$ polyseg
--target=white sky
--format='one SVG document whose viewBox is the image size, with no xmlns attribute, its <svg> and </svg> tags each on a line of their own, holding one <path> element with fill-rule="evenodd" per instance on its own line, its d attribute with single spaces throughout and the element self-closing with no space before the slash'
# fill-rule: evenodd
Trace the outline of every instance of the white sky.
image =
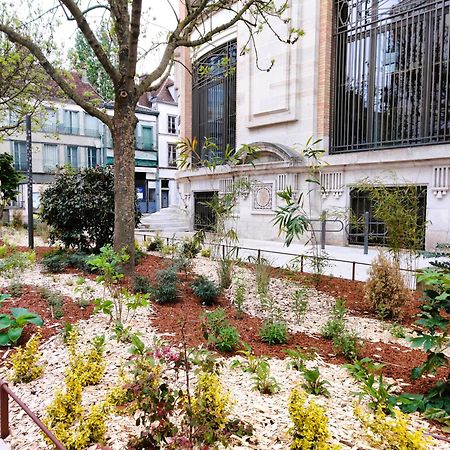
<svg viewBox="0 0 450 450">
<path fill-rule="evenodd" d="M 152 42 L 161 40 L 161 34 L 173 29 L 176 25 L 176 18 L 168 2 L 170 1 L 174 6 L 175 11 L 178 11 L 178 2 L 175 0 L 143 0 L 143 11 L 145 12 L 142 17 L 141 26 L 140 49 L 145 50 L 149 48 Z M 58 16 L 61 22 L 57 28 L 55 34 L 55 40 L 60 48 L 63 56 L 65 59 L 69 50 L 73 47 L 77 29 L 75 21 L 68 21 L 61 11 Z M 57 4 L 57 0 L 41 0 L 38 2 L 31 0 L 31 7 L 24 3 L 17 1 L 18 11 L 21 17 L 26 20 L 30 18 L 33 14 L 32 8 L 39 5 L 42 11 L 49 9 Z M 141 74 L 149 71 L 157 65 L 160 59 L 163 48 L 159 47 L 150 54 L 142 61 L 138 64 L 138 73 Z M 101 18 L 102 12 L 101 8 L 87 14 L 88 21 L 94 30 Z M 86 0 L 81 3 L 84 7 L 98 3 L 91 0 Z M 43 18 L 41 22 L 45 23 L 47 19 Z"/>
</svg>

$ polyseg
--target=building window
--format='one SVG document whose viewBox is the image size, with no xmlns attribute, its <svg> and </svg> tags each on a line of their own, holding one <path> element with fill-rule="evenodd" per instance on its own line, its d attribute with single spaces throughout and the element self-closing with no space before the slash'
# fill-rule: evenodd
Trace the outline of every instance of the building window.
<svg viewBox="0 0 450 450">
<path fill-rule="evenodd" d="M 57 131 L 57 124 L 58 120 L 57 119 L 57 110 L 52 108 L 45 108 L 44 118 L 43 116 L 44 122 L 42 128 L 43 131 L 49 133 L 56 133 Z"/>
<path fill-rule="evenodd" d="M 176 167 L 177 165 L 177 144 L 171 143 L 169 143 L 168 146 L 168 166 L 172 167 Z"/>
<path fill-rule="evenodd" d="M 13 150 L 14 166 L 16 170 L 21 171 L 26 171 L 28 166 L 27 159 L 27 155 L 26 142 L 14 141 L 13 144 Z"/>
<path fill-rule="evenodd" d="M 94 147 L 89 147 L 88 146 L 86 155 L 87 167 L 91 168 L 95 167 L 99 164 L 98 155 L 98 149 Z"/>
<path fill-rule="evenodd" d="M 67 146 L 66 149 L 66 154 L 65 163 L 75 169 L 79 168 L 78 147 L 79 146 Z"/>
<path fill-rule="evenodd" d="M 369 192 L 361 189 L 352 189 L 350 192 L 350 202 L 351 218 L 349 227 L 348 240 L 349 244 L 356 244 L 363 245 L 364 241 L 365 213 L 368 212 L 368 217 L 369 221 L 368 228 L 369 245 L 388 245 L 388 238 L 385 223 L 375 216 L 373 200 L 370 197 Z M 426 186 L 416 186 L 417 200 L 417 230 L 424 229 L 426 222 L 426 199 L 427 191 Z M 406 188 L 401 186 L 398 186 L 387 189 L 405 190 Z M 425 232 L 420 234 L 425 238 Z M 424 242 L 422 242 L 422 247 L 424 246 Z"/>
<path fill-rule="evenodd" d="M 88 114 L 85 114 L 84 119 L 85 117 L 84 126 L 84 135 L 92 137 L 99 137 L 100 133 L 99 132 L 99 124 L 98 119 Z"/>
<path fill-rule="evenodd" d="M 194 162 L 198 163 L 200 159 L 206 159 L 223 158 L 226 145 L 235 148 L 236 120 L 236 41 L 232 41 L 215 49 L 199 59 L 194 65 L 192 98 L 193 104 L 193 117 L 192 122 L 193 134 L 198 140 L 199 154 L 194 157 Z M 210 146 L 204 150 L 205 137 L 214 144 L 214 148 Z"/>
<path fill-rule="evenodd" d="M 78 135 L 80 131 L 80 120 L 79 116 L 80 116 L 79 112 L 76 111 L 64 110 L 64 123 L 61 132 L 65 134 L 69 134 Z"/>
<path fill-rule="evenodd" d="M 211 208 L 210 203 L 218 194 L 213 191 L 211 192 L 194 192 L 194 229 L 197 230 L 214 231 L 216 224 L 216 216 L 215 211 Z"/>
<path fill-rule="evenodd" d="M 175 116 L 168 115 L 168 133 L 172 134 L 176 134 L 177 133 L 177 129 L 176 122 L 177 117 Z"/>
<path fill-rule="evenodd" d="M 142 135 L 141 137 L 142 141 L 140 148 L 143 150 L 153 150 L 153 127 L 147 126 L 143 126 L 141 127 Z"/>
<path fill-rule="evenodd" d="M 450 142 L 450 0 L 421 1 L 411 0 L 336 0 L 334 38 L 335 52 L 332 151 L 336 153 L 399 146 L 421 145 L 429 143 Z"/>
<path fill-rule="evenodd" d="M 49 172 L 54 172 L 59 163 L 59 154 L 57 145 L 49 144 L 44 144 L 43 163 L 44 171 Z"/>
</svg>

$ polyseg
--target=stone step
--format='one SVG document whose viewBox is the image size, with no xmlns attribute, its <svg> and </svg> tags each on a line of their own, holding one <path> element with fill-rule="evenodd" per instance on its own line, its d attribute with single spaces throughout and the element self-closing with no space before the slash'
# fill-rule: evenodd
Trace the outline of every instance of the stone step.
<svg viewBox="0 0 450 450">
<path fill-rule="evenodd" d="M 0 440 L 0 450 L 10 450 L 9 446 L 1 439 Z"/>
</svg>

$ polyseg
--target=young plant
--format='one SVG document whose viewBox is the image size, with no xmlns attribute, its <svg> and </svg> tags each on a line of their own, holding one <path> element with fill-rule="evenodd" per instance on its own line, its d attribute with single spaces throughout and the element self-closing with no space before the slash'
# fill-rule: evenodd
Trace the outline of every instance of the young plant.
<svg viewBox="0 0 450 450">
<path fill-rule="evenodd" d="M 326 380 L 321 379 L 321 376 L 318 368 L 308 369 L 305 367 L 301 370 L 305 381 L 301 386 L 307 392 L 314 395 L 322 395 L 326 397 L 330 397 L 330 393 L 326 387 L 326 386 L 331 384 Z"/>
<path fill-rule="evenodd" d="M 304 287 L 300 287 L 293 293 L 293 300 L 292 309 L 296 319 L 299 323 L 303 321 L 308 308 L 309 302 L 308 302 L 306 289 Z"/>
<path fill-rule="evenodd" d="M 39 350 L 41 334 L 35 334 L 29 339 L 24 348 L 19 347 L 15 353 L 11 355 L 10 359 L 12 366 L 12 373 L 11 380 L 15 383 L 27 383 L 40 377 L 44 370 L 44 366 L 39 364 L 38 364 L 42 354 Z"/>
<path fill-rule="evenodd" d="M 19 272 L 29 268 L 33 266 L 35 262 L 35 253 L 32 251 L 28 252 L 22 252 L 12 253 L 11 255 L 4 258 L 0 259 L 0 273 L 8 277 L 13 277 Z"/>
<path fill-rule="evenodd" d="M 210 306 L 212 305 L 220 294 L 220 288 L 212 281 L 211 281 L 204 276 L 200 275 L 191 283 L 191 287 L 194 293 L 200 300 L 203 305 Z"/>
<path fill-rule="evenodd" d="M 393 323 L 390 327 L 389 330 L 392 336 L 396 337 L 397 338 L 406 338 L 407 333 L 405 328 L 401 325 L 397 323 Z"/>
<path fill-rule="evenodd" d="M 51 312 L 53 318 L 58 319 L 62 318 L 64 314 L 63 308 L 64 304 L 64 298 L 62 294 L 58 291 L 54 291 L 45 287 L 41 287 L 39 290 L 40 295 L 46 300 L 50 308 Z"/>
<path fill-rule="evenodd" d="M 330 318 L 322 328 L 321 333 L 322 336 L 327 339 L 332 339 L 336 336 L 340 334 L 345 328 L 345 320 L 346 310 L 344 302 L 342 299 L 338 298 L 332 308 Z"/>
<path fill-rule="evenodd" d="M 256 279 L 257 293 L 261 295 L 266 296 L 269 292 L 270 277 L 271 271 L 271 266 L 269 262 L 266 258 L 260 257 L 258 258 L 249 258 L 249 260 L 254 262 L 255 273 Z"/>
<path fill-rule="evenodd" d="M 221 351 L 229 352 L 234 350 L 240 345 L 239 334 L 238 332 L 234 327 L 230 326 L 226 318 L 226 314 L 223 308 L 219 308 L 212 312 L 206 312 L 203 316 L 202 326 L 203 334 L 208 343 Z"/>
<path fill-rule="evenodd" d="M 271 395 L 280 391 L 280 387 L 275 378 L 270 375 L 270 367 L 269 363 L 265 360 L 260 360 L 256 368 L 255 374 L 253 378 L 253 389 L 258 391 L 262 394 L 266 394 Z"/>
<path fill-rule="evenodd" d="M 152 289 L 152 286 L 148 277 L 141 275 L 136 275 L 134 282 L 134 290 L 133 288 L 134 293 L 138 293 L 145 294 L 151 293 Z"/>
<path fill-rule="evenodd" d="M 309 360 L 313 360 L 317 357 L 317 353 L 312 349 L 308 349 L 304 350 L 300 347 L 297 346 L 295 349 L 288 349 L 284 350 L 289 359 L 287 367 L 295 370 L 302 371 L 305 367 L 305 362 Z"/>
<path fill-rule="evenodd" d="M 356 332 L 345 329 L 339 334 L 336 334 L 333 338 L 333 347 L 337 352 L 345 357 L 350 360 L 353 360 L 358 357 L 361 347 L 360 340 Z"/>
<path fill-rule="evenodd" d="M 288 333 L 286 324 L 284 322 L 268 320 L 264 322 L 260 331 L 260 336 L 262 341 L 271 345 L 282 344 L 287 343 L 288 339 Z"/>
<path fill-rule="evenodd" d="M 0 314 L 0 346 L 7 346 L 16 344 L 22 334 L 23 328 L 29 323 L 39 326 L 43 326 L 43 320 L 35 313 L 31 312 L 25 308 L 10 308 L 10 315 L 4 313 Z M 0 294 L 0 307 L 6 299 L 10 298 L 10 296 L 5 294 Z"/>
<path fill-rule="evenodd" d="M 235 263 L 233 259 L 229 258 L 221 258 L 218 263 L 217 272 L 219 280 L 219 284 L 221 289 L 227 289 L 231 286 L 232 282 L 233 272 Z"/>
<path fill-rule="evenodd" d="M 236 288 L 234 295 L 233 301 L 233 305 L 236 309 L 236 316 L 239 320 L 243 318 L 243 307 L 245 302 L 246 294 L 246 290 L 245 285 L 241 282 L 239 282 Z"/>
<path fill-rule="evenodd" d="M 23 284 L 19 282 L 16 280 L 12 280 L 8 286 L 8 293 L 13 297 L 20 297 L 22 294 L 23 288 Z"/>
<path fill-rule="evenodd" d="M 164 245 L 164 241 L 163 240 L 159 234 L 157 234 L 148 242 L 147 246 L 147 250 L 150 251 L 161 251 Z"/>
<path fill-rule="evenodd" d="M 231 366 L 233 368 L 239 367 L 245 372 L 252 373 L 256 373 L 256 372 L 261 364 L 269 363 L 267 361 L 267 357 L 254 355 L 252 348 L 247 343 L 243 343 L 244 349 L 238 352 L 243 355 L 245 359 L 243 362 L 237 359 L 232 361 Z"/>
<path fill-rule="evenodd" d="M 152 289 L 152 295 L 157 303 L 165 304 L 166 303 L 172 303 L 176 301 L 178 296 L 177 277 L 176 268 L 171 267 L 164 269 L 160 270 L 157 274 L 157 286 Z"/>
</svg>

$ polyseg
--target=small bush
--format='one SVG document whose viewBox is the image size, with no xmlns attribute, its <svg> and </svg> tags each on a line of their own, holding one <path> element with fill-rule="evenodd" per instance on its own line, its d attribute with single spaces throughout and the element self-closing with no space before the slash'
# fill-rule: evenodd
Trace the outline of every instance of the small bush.
<svg viewBox="0 0 450 450">
<path fill-rule="evenodd" d="M 226 352 L 230 352 L 234 350 L 239 346 L 240 340 L 239 341 L 240 336 L 238 332 L 234 327 L 230 326 L 224 326 L 218 330 L 218 334 L 216 339 L 215 346 L 219 351 Z"/>
<path fill-rule="evenodd" d="M 293 297 L 293 301 L 292 308 L 294 315 L 296 319 L 299 323 L 303 320 L 308 308 L 309 303 L 307 297 L 306 291 L 302 286 L 294 292 Z"/>
<path fill-rule="evenodd" d="M 3 273 L 8 276 L 14 275 L 18 271 L 22 271 L 29 268 L 33 266 L 35 262 L 35 253 L 32 251 L 28 252 L 20 252 L 14 253 L 0 260 L 0 274 Z"/>
<path fill-rule="evenodd" d="M 147 250 L 150 251 L 161 251 L 164 245 L 164 241 L 163 240 L 159 234 L 158 234 L 150 240 L 147 245 Z"/>
<path fill-rule="evenodd" d="M 13 280 L 8 286 L 8 293 L 14 297 L 20 297 L 22 294 L 23 288 L 23 284 L 15 280 Z"/>
<path fill-rule="evenodd" d="M 151 292 L 152 290 L 152 286 L 149 279 L 145 276 L 140 275 L 136 275 L 134 282 L 134 293 L 139 293 L 146 294 Z"/>
<path fill-rule="evenodd" d="M 89 255 L 82 252 L 73 252 L 61 249 L 57 249 L 45 254 L 41 260 L 41 263 L 47 272 L 52 273 L 60 273 L 69 268 L 74 268 L 89 273 L 91 270 L 87 262 Z"/>
<path fill-rule="evenodd" d="M 345 319 L 346 309 L 343 300 L 338 298 L 332 308 L 330 318 L 322 328 L 321 330 L 321 334 L 324 338 L 328 339 L 332 339 L 336 336 L 340 334 L 345 328 Z"/>
<path fill-rule="evenodd" d="M 217 270 L 217 272 L 221 289 L 227 289 L 231 286 L 233 273 L 234 265 L 235 264 L 233 260 L 228 258 L 224 258 L 219 260 L 219 264 Z"/>
<path fill-rule="evenodd" d="M 354 331 L 349 331 L 345 329 L 340 333 L 336 334 L 333 338 L 333 348 L 341 354 L 347 358 L 351 360 L 357 358 L 360 352 L 360 341 L 358 336 Z"/>
<path fill-rule="evenodd" d="M 233 304 L 235 306 L 236 310 L 236 316 L 238 319 L 242 319 L 243 315 L 243 307 L 245 302 L 246 294 L 246 290 L 245 286 L 241 281 L 236 288 L 234 295 Z"/>
<path fill-rule="evenodd" d="M 44 366 L 38 364 L 40 357 L 41 359 L 42 354 L 39 350 L 41 334 L 34 334 L 29 340 L 23 349 L 19 347 L 15 353 L 11 356 L 10 360 L 12 364 L 12 369 L 13 373 L 11 378 L 14 383 L 27 383 L 38 378 L 43 374 Z"/>
<path fill-rule="evenodd" d="M 162 304 L 176 302 L 178 293 L 177 284 L 177 275 L 175 267 L 170 267 L 165 269 L 160 270 L 157 275 L 157 281 L 158 285 L 152 289 L 152 293 L 154 297 L 156 302 Z"/>
<path fill-rule="evenodd" d="M 380 318 L 399 318 L 401 307 L 412 300 L 412 296 L 411 292 L 406 286 L 403 278 L 401 274 L 398 262 L 391 261 L 381 252 L 371 265 L 369 273 L 369 277 L 365 285 L 365 297 L 373 309 Z"/>
<path fill-rule="evenodd" d="M 262 394 L 266 394 L 271 395 L 280 391 L 280 387 L 275 378 L 270 375 L 270 367 L 269 363 L 265 360 L 260 360 L 257 365 L 255 371 L 255 375 L 253 378 L 253 389 L 258 391 Z"/>
<path fill-rule="evenodd" d="M 271 266 L 268 260 L 264 258 L 256 258 L 255 261 L 255 269 L 256 277 L 257 293 L 261 295 L 267 295 L 269 291 L 270 278 L 271 270 Z"/>
<path fill-rule="evenodd" d="M 330 446 L 328 442 L 330 435 L 328 428 L 328 418 L 326 417 L 325 410 L 313 401 L 307 402 L 307 396 L 304 391 L 297 387 L 291 390 L 289 398 L 289 411 L 290 417 L 293 423 L 293 427 L 288 430 L 292 438 L 290 450 L 304 450 L 308 449 L 323 450 L 329 450 Z"/>
<path fill-rule="evenodd" d="M 202 257 L 210 258 L 211 256 L 211 249 L 209 248 L 202 248 L 201 252 L 200 253 Z"/>
<path fill-rule="evenodd" d="M 271 345 L 282 344 L 287 343 L 288 339 L 288 333 L 286 324 L 283 322 L 279 322 L 265 321 L 260 331 L 260 336 L 262 341 Z"/>
<path fill-rule="evenodd" d="M 63 308 L 64 304 L 64 299 L 61 293 L 44 287 L 39 289 L 40 295 L 46 300 L 51 310 L 52 316 L 53 318 L 58 319 L 62 318 L 64 314 Z"/>
<path fill-rule="evenodd" d="M 220 288 L 212 281 L 211 281 L 204 276 L 199 276 L 192 282 L 191 287 L 195 295 L 200 299 L 201 303 L 205 305 L 210 306 L 215 302 L 220 293 Z"/>
<path fill-rule="evenodd" d="M 24 225 L 22 211 L 20 210 L 14 210 L 11 224 L 13 228 L 17 230 L 25 228 L 24 227 Z"/>
<path fill-rule="evenodd" d="M 227 322 L 225 310 L 223 308 L 219 308 L 211 312 L 206 312 L 203 316 L 202 325 L 203 335 L 210 345 L 214 345 L 218 350 L 227 352 L 235 350 L 238 346 L 240 344 L 238 331 Z"/>
</svg>

